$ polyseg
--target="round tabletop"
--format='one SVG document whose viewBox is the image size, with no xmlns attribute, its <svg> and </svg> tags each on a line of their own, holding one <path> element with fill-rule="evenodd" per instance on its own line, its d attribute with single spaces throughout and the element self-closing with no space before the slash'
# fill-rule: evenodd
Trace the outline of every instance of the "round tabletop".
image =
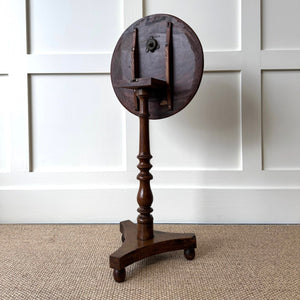
<svg viewBox="0 0 300 300">
<path fill-rule="evenodd" d="M 200 84 L 203 72 L 204 62 L 202 46 L 197 36 L 191 28 L 179 18 L 170 15 L 162 14 L 157 14 L 148 16 L 137 21 L 126 29 L 118 41 L 113 53 L 111 64 L 111 79 L 114 90 L 119 100 L 124 107 L 133 114 L 138 115 L 139 113 L 135 106 L 134 95 L 134 90 L 120 87 L 119 82 L 123 80 L 132 80 L 132 50 L 135 36 L 134 32 L 136 32 L 136 67 L 136 78 L 153 78 L 166 81 L 166 41 L 168 41 L 167 30 L 168 24 L 172 23 L 170 46 L 170 81 L 172 104 L 172 110 L 168 109 L 168 105 L 163 105 L 166 101 L 166 93 L 160 92 L 153 90 L 149 95 L 149 119 L 159 119 L 168 117 L 182 110 L 192 99 L 197 91 Z"/>
</svg>

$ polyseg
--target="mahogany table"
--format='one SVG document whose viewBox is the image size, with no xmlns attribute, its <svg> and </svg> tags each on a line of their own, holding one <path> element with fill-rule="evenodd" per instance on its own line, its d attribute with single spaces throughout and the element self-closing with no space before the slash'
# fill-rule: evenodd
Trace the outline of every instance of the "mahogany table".
<svg viewBox="0 0 300 300">
<path fill-rule="evenodd" d="M 137 177 L 140 183 L 137 198 L 139 206 L 138 210 L 137 225 L 128 220 L 120 223 L 120 230 L 122 234 L 122 246 L 110 256 L 110 267 L 114 269 L 113 274 L 115 281 L 123 282 L 126 276 L 125 267 L 141 259 L 164 252 L 183 249 L 184 255 L 189 261 L 195 257 L 196 239 L 194 234 L 167 233 L 153 230 L 153 219 L 151 206 L 153 199 L 150 183 L 152 176 L 149 171 L 152 166 L 150 162 L 151 157 L 149 138 L 149 119 L 160 119 L 172 116 L 184 108 L 192 99 L 197 91 L 201 81 L 204 63 L 202 46 L 194 31 L 184 22 L 176 17 L 164 14 L 157 14 L 148 16 L 137 21 L 127 28 L 118 41 L 113 54 L 111 64 L 111 79 L 114 91 L 122 105 L 129 111 L 139 117 L 140 129 L 138 163 L 139 173 Z"/>
</svg>

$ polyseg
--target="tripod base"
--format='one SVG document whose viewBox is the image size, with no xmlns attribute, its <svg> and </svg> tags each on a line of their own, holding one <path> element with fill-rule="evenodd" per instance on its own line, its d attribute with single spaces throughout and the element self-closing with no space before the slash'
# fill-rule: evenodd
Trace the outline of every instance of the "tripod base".
<svg viewBox="0 0 300 300">
<path fill-rule="evenodd" d="M 120 230 L 122 234 L 122 246 L 110 256 L 110 267 L 114 269 L 113 275 L 116 282 L 123 282 L 126 276 L 125 267 L 135 262 L 150 256 L 165 252 L 183 249 L 185 258 L 191 260 L 194 258 L 195 254 L 194 248 L 196 248 L 196 238 L 194 234 L 168 233 L 166 232 L 154 231 L 154 238 L 144 241 L 137 239 L 137 225 L 128 220 L 120 223 Z"/>
</svg>

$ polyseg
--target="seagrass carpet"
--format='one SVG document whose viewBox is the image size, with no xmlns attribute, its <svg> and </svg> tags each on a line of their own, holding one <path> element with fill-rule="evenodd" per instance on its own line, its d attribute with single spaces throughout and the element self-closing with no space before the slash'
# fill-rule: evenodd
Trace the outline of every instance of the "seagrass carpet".
<svg viewBox="0 0 300 300">
<path fill-rule="evenodd" d="M 182 300 L 195 299 L 231 299 L 272 299 L 295 300 L 300 298 L 300 225 L 156 225 L 155 229 L 173 232 L 196 232 L 198 246 L 195 259 L 189 262 L 185 259 L 182 251 L 169 252 L 145 259 L 126 268 L 127 274 L 126 281 L 120 284 L 114 282 L 108 260 L 109 255 L 119 247 L 121 243 L 118 225 L 0 225 L 0 300 L 35 299 L 142 299 L 178 299 Z"/>
</svg>

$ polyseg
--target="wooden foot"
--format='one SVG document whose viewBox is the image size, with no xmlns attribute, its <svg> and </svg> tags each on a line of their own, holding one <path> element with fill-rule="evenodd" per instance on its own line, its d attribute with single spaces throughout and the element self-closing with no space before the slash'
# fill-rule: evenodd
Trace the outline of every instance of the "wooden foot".
<svg viewBox="0 0 300 300">
<path fill-rule="evenodd" d="M 185 249 L 184 251 L 184 255 L 187 260 L 193 260 L 195 256 L 195 252 L 194 248 L 189 248 L 191 249 Z"/>
<path fill-rule="evenodd" d="M 114 279 L 115 281 L 121 283 L 119 282 L 124 282 L 125 280 L 126 275 L 126 271 L 125 268 L 120 270 L 114 269 L 113 274 Z"/>
<path fill-rule="evenodd" d="M 123 282 L 125 279 L 125 267 L 135 262 L 150 256 L 165 252 L 184 249 L 184 256 L 188 259 L 193 259 L 195 255 L 194 247 L 196 249 L 196 238 L 194 234 L 168 233 L 166 232 L 154 231 L 154 238 L 145 241 L 137 239 L 137 225 L 129 221 L 124 221 L 120 223 L 120 230 L 125 240 L 120 248 L 112 254 L 110 256 L 110 267 L 114 269 L 114 279 L 118 282 Z"/>
</svg>

